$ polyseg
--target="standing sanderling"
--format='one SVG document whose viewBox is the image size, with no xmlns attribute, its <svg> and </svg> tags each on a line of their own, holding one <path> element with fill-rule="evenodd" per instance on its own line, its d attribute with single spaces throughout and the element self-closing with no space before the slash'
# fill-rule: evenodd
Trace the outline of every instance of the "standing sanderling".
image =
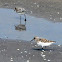
<svg viewBox="0 0 62 62">
<path fill-rule="evenodd" d="M 26 10 L 23 8 L 19 7 L 15 7 L 14 11 L 16 11 L 16 13 L 20 14 L 20 24 L 21 22 L 21 15 L 24 15 L 25 19 L 24 22 L 25 20 L 25 24 L 27 20 L 26 19 L 26 14 L 25 16 Z"/>
<path fill-rule="evenodd" d="M 36 42 L 38 46 L 42 46 L 42 50 L 44 46 L 47 47 L 45 46 L 49 46 L 54 43 L 55 43 L 55 41 L 51 41 L 43 38 L 35 37 L 30 41 L 34 41 L 32 40 L 36 41 Z"/>
</svg>

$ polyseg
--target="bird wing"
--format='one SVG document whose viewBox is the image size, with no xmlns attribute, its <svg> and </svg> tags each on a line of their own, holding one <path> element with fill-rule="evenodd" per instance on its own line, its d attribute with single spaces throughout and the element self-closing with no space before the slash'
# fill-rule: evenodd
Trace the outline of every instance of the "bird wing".
<svg viewBox="0 0 62 62">
<path fill-rule="evenodd" d="M 40 40 L 40 41 L 45 43 L 50 42 L 54 42 L 56 41 L 51 41 L 43 38 L 38 40 Z"/>
</svg>

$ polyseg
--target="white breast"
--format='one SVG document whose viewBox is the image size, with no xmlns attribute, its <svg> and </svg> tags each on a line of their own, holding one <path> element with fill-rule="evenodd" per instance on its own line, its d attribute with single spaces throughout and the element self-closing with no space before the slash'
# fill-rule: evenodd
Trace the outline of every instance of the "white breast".
<svg viewBox="0 0 62 62">
<path fill-rule="evenodd" d="M 43 46 L 41 47 L 46 46 L 48 46 L 52 44 L 52 42 L 50 43 L 46 42 L 48 43 L 41 42 L 37 42 L 38 46 Z"/>
<path fill-rule="evenodd" d="M 20 14 L 25 14 L 26 10 L 23 8 L 16 8 L 18 9 L 17 13 Z"/>
</svg>

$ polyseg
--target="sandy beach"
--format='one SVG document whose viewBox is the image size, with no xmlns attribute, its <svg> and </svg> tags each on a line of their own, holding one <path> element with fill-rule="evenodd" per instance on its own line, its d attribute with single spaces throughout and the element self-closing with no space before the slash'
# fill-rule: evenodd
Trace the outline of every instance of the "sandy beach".
<svg viewBox="0 0 62 62">
<path fill-rule="evenodd" d="M 38 45 L 34 42 L 30 42 L 18 40 L 12 40 L 4 39 L 0 39 L 0 61 L 3 62 L 62 62 L 62 46 L 58 45 L 53 45 L 49 47 L 48 47 L 45 49 L 46 48 L 42 49 L 41 47 L 37 46 Z"/>
<path fill-rule="evenodd" d="M 0 62 L 62 62 L 62 45 L 57 45 L 55 44 L 50 46 L 45 49 L 46 48 L 42 49 L 41 47 L 37 46 L 38 45 L 34 42 L 32 42 L 20 40 L 14 39 L 16 40 L 9 39 L 5 39 L 1 38 L 3 39 L 0 38 Z M 0 0 L 0 8 L 5 8 L 14 9 L 14 7 L 19 6 L 20 8 L 20 6 L 25 8 L 27 10 L 27 14 L 31 15 L 36 17 L 49 19 L 50 21 L 57 22 L 62 22 L 62 1 L 60 0 L 11 0 L 13 1 L 9 0 Z"/>
</svg>

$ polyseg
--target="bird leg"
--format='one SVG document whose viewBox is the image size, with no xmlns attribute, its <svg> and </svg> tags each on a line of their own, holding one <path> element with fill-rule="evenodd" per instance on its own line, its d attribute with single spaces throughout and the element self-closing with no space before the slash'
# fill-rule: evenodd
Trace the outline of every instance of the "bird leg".
<svg viewBox="0 0 62 62">
<path fill-rule="evenodd" d="M 43 45 L 42 48 L 43 50 Z"/>
<path fill-rule="evenodd" d="M 46 49 L 46 46 L 45 47 Z"/>
<path fill-rule="evenodd" d="M 25 20 L 25 25 L 27 20 L 26 19 L 26 15 L 24 13 L 25 18 L 24 22 Z"/>
<path fill-rule="evenodd" d="M 25 20 L 25 26 L 26 24 L 26 18 Z"/>
<path fill-rule="evenodd" d="M 20 25 L 21 23 L 21 15 L 20 17 Z"/>
</svg>

